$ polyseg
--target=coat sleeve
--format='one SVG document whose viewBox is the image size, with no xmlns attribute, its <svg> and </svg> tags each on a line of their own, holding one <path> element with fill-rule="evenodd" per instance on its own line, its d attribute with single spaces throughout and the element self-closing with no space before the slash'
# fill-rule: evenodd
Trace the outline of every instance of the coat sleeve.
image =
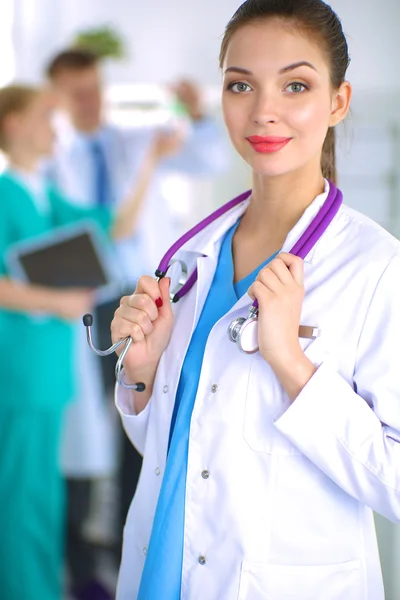
<svg viewBox="0 0 400 600">
<path fill-rule="evenodd" d="M 135 413 L 133 402 L 133 394 L 131 390 L 124 388 L 117 383 L 115 391 L 115 404 L 121 418 L 123 426 L 130 440 L 140 454 L 144 454 L 148 425 L 151 407 L 151 397 L 145 409 L 138 415 Z"/>
<path fill-rule="evenodd" d="M 309 459 L 347 493 L 393 522 L 400 522 L 400 254 L 392 259 L 382 275 L 376 288 L 367 313 L 358 344 L 353 387 L 329 366 L 329 361 L 323 363 L 286 412 L 275 422 L 275 426 Z"/>
<path fill-rule="evenodd" d="M 115 219 L 113 210 L 106 207 L 89 207 L 78 206 L 70 202 L 59 193 L 53 186 L 50 190 L 50 196 L 54 213 L 55 225 L 60 226 L 70 224 L 84 220 L 90 220 L 96 223 L 99 228 L 104 232 L 109 234 Z"/>
<path fill-rule="evenodd" d="M 160 165 L 161 170 L 166 170 L 179 172 L 194 176 L 215 176 L 227 170 L 229 166 L 229 148 L 222 132 L 215 121 L 211 117 L 206 117 L 196 122 L 192 123 L 191 130 L 185 143 L 181 151 L 174 156 L 164 160 Z"/>
</svg>

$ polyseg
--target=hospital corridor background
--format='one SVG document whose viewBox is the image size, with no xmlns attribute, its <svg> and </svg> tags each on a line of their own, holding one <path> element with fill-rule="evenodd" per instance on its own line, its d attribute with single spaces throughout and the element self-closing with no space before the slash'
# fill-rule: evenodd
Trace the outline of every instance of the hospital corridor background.
<svg viewBox="0 0 400 600">
<path fill-rule="evenodd" d="M 236 0 L 146 0 L 0 0 L 0 88 L 13 84 L 51 88 L 51 106 L 55 135 L 52 155 L 43 160 L 37 178 L 41 185 L 55 186 L 74 210 L 114 210 L 128 197 L 137 196 L 139 209 L 133 214 L 131 230 L 122 240 L 107 240 L 103 232 L 95 233 L 96 250 L 106 272 L 105 281 L 90 298 L 96 344 L 103 349 L 110 345 L 109 326 L 120 297 L 132 293 L 137 279 L 143 272 L 152 274 L 164 252 L 177 237 L 216 208 L 250 186 L 250 171 L 233 151 L 224 128 L 220 106 L 221 76 L 218 67 L 218 50 L 224 26 L 240 2 Z M 89 350 L 81 318 L 70 319 L 72 335 L 70 358 L 76 382 L 74 396 L 63 411 L 57 465 L 65 498 L 63 510 L 63 532 L 54 533 L 66 550 L 62 568 L 65 575 L 65 595 L 58 600 L 106 600 L 114 597 L 121 549 L 123 523 L 140 474 L 141 458 L 124 435 L 113 400 L 115 357 L 98 358 Z M 354 89 L 352 112 L 338 132 L 338 182 L 347 204 L 369 216 L 400 238 L 400 43 L 399 38 L 400 0 L 330 0 L 343 21 L 353 61 L 348 73 Z M 375 516 L 387 600 L 400 600 L 400 525 Z M 10 264 L 16 279 L 27 277 L 19 261 L 4 249 L 0 264 Z M 37 239 L 30 237 L 30 251 L 62 240 L 49 230 Z M 38 213 L 42 189 L 36 181 L 23 183 L 35 199 Z M 23 354 L 28 341 L 22 332 L 17 352 L 22 371 L 29 358 Z M 59 384 L 50 363 L 47 376 L 56 404 Z M 0 436 L 0 482 L 9 465 Z M 86 135 L 84 123 L 99 120 L 99 136 Z M 14 496 L 11 488 L 0 495 L 2 512 Z M 75 246 L 77 270 L 90 260 Z M 11 382 L 0 383 L 0 419 L 7 389 Z M 0 174 L 8 172 L 7 155 L 0 152 Z M 63 235 L 80 232 L 81 222 L 75 222 Z M 39 468 L 35 475 L 36 485 L 46 492 Z M 53 355 L 60 351 L 58 339 L 54 338 Z M 52 441 L 50 437 L 42 442 L 43 453 Z M 103 165 L 108 173 L 108 180 L 100 179 Z M 100 199 L 98 189 L 107 189 L 108 196 Z M 37 313 L 35 323 L 49 317 Z M 69 79 L 69 72 L 83 74 Z M 0 600 L 14 600 L 3 596 L 0 587 Z M 29 386 L 38 384 L 34 375 Z M 40 365 L 40 355 L 32 358 Z"/>
</svg>

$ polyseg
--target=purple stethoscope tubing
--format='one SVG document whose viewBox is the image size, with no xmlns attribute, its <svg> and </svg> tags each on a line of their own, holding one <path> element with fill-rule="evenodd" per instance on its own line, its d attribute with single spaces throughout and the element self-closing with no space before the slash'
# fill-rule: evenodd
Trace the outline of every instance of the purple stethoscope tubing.
<svg viewBox="0 0 400 600">
<path fill-rule="evenodd" d="M 304 259 L 321 237 L 337 213 L 342 203 L 343 197 L 341 191 L 337 189 L 333 182 L 329 181 L 329 194 L 324 204 L 308 227 L 290 251 L 290 253 Z M 185 244 L 209 225 L 242 202 L 249 198 L 252 190 L 248 190 L 221 207 L 197 224 L 174 243 L 161 260 L 158 268 L 154 274 L 160 279 L 166 276 L 169 267 L 174 256 L 181 248 Z M 188 293 L 195 283 L 197 279 L 197 269 L 195 269 L 185 283 L 172 298 L 173 303 L 179 301 L 182 297 Z M 257 309 L 257 301 L 254 301 L 253 306 Z"/>
<path fill-rule="evenodd" d="M 342 203 L 343 197 L 341 191 L 337 189 L 333 182 L 329 181 L 329 193 L 325 202 L 313 220 L 291 250 L 290 253 L 304 259 L 325 232 L 337 213 Z M 174 262 L 174 256 L 186 243 L 211 224 L 235 207 L 249 198 L 252 190 L 248 190 L 219 208 L 196 225 L 178 239 L 164 255 L 155 273 L 158 281 L 166 276 L 169 268 Z M 105 351 L 98 350 L 94 345 L 91 333 L 91 328 L 93 321 L 92 315 L 88 314 L 82 318 L 87 331 L 87 338 L 89 346 L 97 355 L 104 356 L 110 354 L 125 343 L 124 348 L 118 359 L 115 370 L 116 380 L 125 388 L 143 391 L 146 386 L 142 383 L 128 384 L 123 381 L 121 373 L 124 359 L 132 343 L 132 338 L 128 337 L 119 341 Z M 240 348 L 240 334 L 247 319 L 256 320 L 258 312 L 258 303 L 256 299 L 250 308 L 248 318 L 237 319 L 230 325 L 230 330 L 234 330 L 235 335 L 230 337 L 231 341 L 238 342 Z M 171 297 L 171 302 L 177 302 L 190 291 L 196 282 L 198 273 L 196 268 L 186 280 L 182 281 L 182 285 Z M 184 272 L 186 267 L 182 261 L 177 261 L 182 263 Z"/>
</svg>

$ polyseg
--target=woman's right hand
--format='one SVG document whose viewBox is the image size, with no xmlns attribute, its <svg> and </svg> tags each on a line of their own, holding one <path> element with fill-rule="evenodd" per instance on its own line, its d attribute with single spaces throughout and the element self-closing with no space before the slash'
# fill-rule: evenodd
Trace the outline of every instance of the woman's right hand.
<svg viewBox="0 0 400 600">
<path fill-rule="evenodd" d="M 150 276 L 143 276 L 139 280 L 134 294 L 122 298 L 111 325 L 112 342 L 114 343 L 126 337 L 132 337 L 133 343 L 124 360 L 124 366 L 127 381 L 134 381 L 146 379 L 146 375 L 154 375 L 161 357 L 169 342 L 171 336 L 173 323 L 173 314 L 169 297 L 170 278 L 163 278 L 158 282 Z M 123 345 L 117 351 L 118 356 L 122 351 Z"/>
</svg>

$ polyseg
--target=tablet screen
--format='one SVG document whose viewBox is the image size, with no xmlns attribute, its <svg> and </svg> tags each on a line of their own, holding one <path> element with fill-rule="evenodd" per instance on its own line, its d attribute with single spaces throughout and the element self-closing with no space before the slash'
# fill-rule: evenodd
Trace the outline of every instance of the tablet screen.
<svg viewBox="0 0 400 600">
<path fill-rule="evenodd" d="M 69 226 L 30 240 L 25 240 L 17 244 L 10 250 L 9 257 L 10 274 L 18 279 L 22 279 L 31 283 L 44 286 L 61 288 L 68 287 L 102 288 L 115 282 L 110 265 L 107 242 L 101 238 L 93 228 L 81 225 L 73 227 Z"/>
<path fill-rule="evenodd" d="M 22 266 L 30 282 L 46 286 L 57 287 L 88 287 L 93 288 L 106 285 L 108 282 L 98 256 L 94 250 L 92 242 L 88 233 L 83 233 L 71 239 L 62 241 L 47 248 L 38 249 L 25 254 L 21 253 L 19 259 Z"/>
</svg>

